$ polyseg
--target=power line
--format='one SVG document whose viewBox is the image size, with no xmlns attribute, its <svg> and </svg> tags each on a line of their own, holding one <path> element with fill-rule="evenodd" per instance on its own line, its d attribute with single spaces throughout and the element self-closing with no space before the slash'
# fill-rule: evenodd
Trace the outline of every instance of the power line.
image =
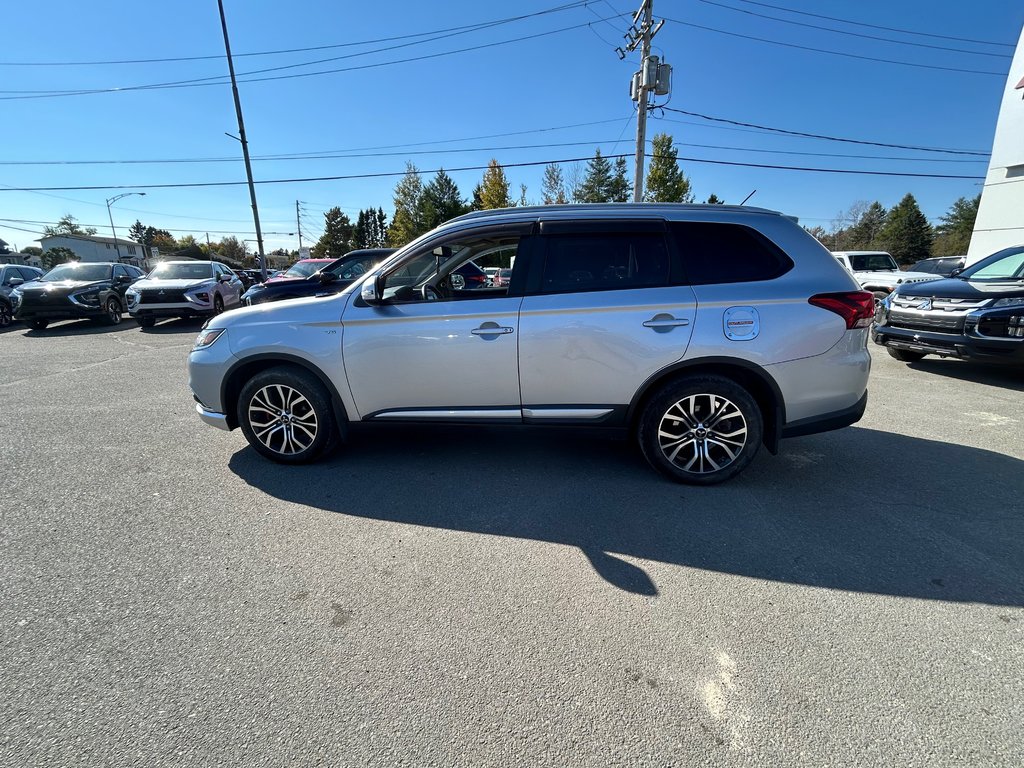
<svg viewBox="0 0 1024 768">
<path fill-rule="evenodd" d="M 164 227 L 163 226 L 155 228 L 171 232 L 197 233 L 196 232 L 219 234 L 254 234 L 254 231 L 242 230 L 219 230 L 204 228 L 186 228 Z M 59 224 L 58 222 L 39 220 L 12 219 L 0 218 L 0 222 L 3 222 L 4 227 L 16 228 L 5 222 L 13 222 L 19 224 L 35 224 L 47 226 Z M 108 226 L 105 224 L 83 223 L 79 222 L 79 226 L 97 229 Z M 294 233 L 284 232 L 266 232 L 263 234 L 274 235 L 288 236 Z"/>
<path fill-rule="evenodd" d="M 294 79 L 370 69 L 439 58 L 462 53 L 485 49 L 554 35 L 588 26 L 589 22 L 539 33 L 457 49 L 401 59 L 394 59 L 383 62 L 308 72 L 254 78 L 238 79 L 239 83 L 252 83 Z M 1 91 L 12 95 L 0 96 L 0 100 L 26 100 L 48 98 L 155 90 L 203 87 L 225 84 L 229 81 L 222 76 L 216 78 L 205 78 L 109 88 L 67 90 L 63 91 Z"/>
<path fill-rule="evenodd" d="M 983 180 L 985 176 L 928 173 L 840 169 L 762 164 L 688 157 L 673 158 L 689 162 L 729 166 L 825 173 L 916 178 Z M 19 191 L 52 191 L 142 189 L 159 189 L 221 187 L 245 185 L 247 181 L 220 181 L 216 182 L 186 182 L 155 184 L 109 185 L 88 185 L 84 186 L 4 188 L 0 192 Z M 350 180 L 404 176 L 408 171 L 361 174 L 256 180 L 255 184 L 287 184 Z M 590 161 L 591 157 L 566 158 L 501 164 L 502 168 L 527 167 L 552 164 Z M 464 166 L 446 169 L 449 173 L 486 170 L 488 166 Z M 606 154 L 607 160 L 634 156 L 630 154 Z M 420 174 L 436 173 L 441 169 L 419 170 Z M 667 157 L 645 152 L 646 158 Z"/>
<path fill-rule="evenodd" d="M 806 23 L 777 17 L 727 5 L 713 0 L 695 0 L 698 2 L 747 15 L 802 27 L 821 30 L 859 38 L 888 42 L 903 45 L 945 51 L 1008 59 L 1012 59 L 1012 55 L 943 46 L 914 42 L 838 29 L 821 25 Z"/>
<path fill-rule="evenodd" d="M 849 143 L 917 151 L 923 151 L 947 154 L 988 157 L 990 153 L 973 150 L 951 149 L 879 142 L 831 136 L 790 130 L 722 118 L 670 107 L 662 107 L 668 111 L 683 114 L 707 120 L 787 135 Z"/>
<path fill-rule="evenodd" d="M 733 32 L 671 18 L 665 16 L 664 19 L 684 26 L 725 35 L 779 46 L 878 63 L 883 63 L 914 67 L 922 69 L 994 76 L 1002 78 L 1006 76 L 1006 72 L 997 72 L 950 67 L 882 58 L 818 48 Z"/>
<path fill-rule="evenodd" d="M 333 44 L 266 51 L 259 51 L 233 54 L 235 58 L 265 56 L 326 50 L 411 39 L 452 32 L 475 31 L 574 8 L 589 6 L 595 0 L 580 0 L 574 2 L 529 14 L 411 34 Z M 196 56 L 122 60 L 103 60 L 64 62 L 0 62 L 0 66 L 42 66 L 47 67 L 121 65 L 221 60 L 225 57 L 221 54 Z"/>
<path fill-rule="evenodd" d="M 735 0 L 738 2 L 770 8 L 796 14 L 835 21 L 847 24 L 900 33 L 948 40 L 1014 48 L 1013 44 L 928 33 L 918 31 L 878 25 L 808 12 L 752 0 Z"/>
</svg>

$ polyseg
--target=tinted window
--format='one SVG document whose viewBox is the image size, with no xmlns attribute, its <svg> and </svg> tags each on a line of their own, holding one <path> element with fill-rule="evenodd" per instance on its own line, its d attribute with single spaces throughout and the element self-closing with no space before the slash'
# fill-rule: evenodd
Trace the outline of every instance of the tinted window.
<svg viewBox="0 0 1024 768">
<path fill-rule="evenodd" d="M 123 267 L 119 265 L 113 268 L 113 276 L 115 280 L 122 276 L 127 276 L 128 274 L 127 270 Z"/>
<path fill-rule="evenodd" d="M 670 260 L 663 236 L 659 233 L 599 234 L 575 234 L 557 234 L 545 236 L 546 250 L 541 291 L 545 293 L 557 293 L 608 290 L 619 290 L 668 285 Z"/>
<path fill-rule="evenodd" d="M 671 222 L 670 226 L 683 262 L 684 271 L 691 284 L 709 284 L 747 282 L 769 280 L 785 274 L 794 264 L 780 248 L 752 228 L 734 224 L 702 222 Z"/>
<path fill-rule="evenodd" d="M 31 269 L 22 267 L 18 271 L 24 280 L 27 281 L 34 280 L 42 274 Z"/>
</svg>

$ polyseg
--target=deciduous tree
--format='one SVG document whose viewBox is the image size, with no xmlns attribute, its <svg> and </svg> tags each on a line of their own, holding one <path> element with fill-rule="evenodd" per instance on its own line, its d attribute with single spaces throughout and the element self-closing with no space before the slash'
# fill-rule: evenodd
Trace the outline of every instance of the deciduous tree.
<svg viewBox="0 0 1024 768">
<path fill-rule="evenodd" d="M 484 173 L 479 189 L 480 207 L 484 209 L 491 209 L 512 207 L 513 203 L 509 195 L 509 183 L 502 168 L 496 159 L 492 159 Z"/>
<path fill-rule="evenodd" d="M 60 264 L 77 260 L 74 252 L 67 248 L 58 246 L 49 249 L 44 252 L 41 257 L 41 262 L 44 268 L 48 270 Z"/>
<path fill-rule="evenodd" d="M 94 227 L 83 228 L 79 226 L 76 218 L 69 214 L 65 214 L 54 226 L 43 226 L 43 234 L 47 236 L 74 235 L 95 235 L 97 231 Z"/>
</svg>

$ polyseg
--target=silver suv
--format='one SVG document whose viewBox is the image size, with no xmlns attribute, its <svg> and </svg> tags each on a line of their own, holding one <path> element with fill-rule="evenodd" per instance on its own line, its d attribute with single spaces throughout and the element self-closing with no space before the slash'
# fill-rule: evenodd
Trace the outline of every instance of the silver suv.
<svg viewBox="0 0 1024 768">
<path fill-rule="evenodd" d="M 790 218 L 760 208 L 664 204 L 540 206 L 480 211 L 456 218 L 412 242 L 341 294 L 239 310 L 212 319 L 198 337 L 189 358 L 190 384 L 201 420 L 223 429 L 240 429 L 260 454 L 279 462 L 300 463 L 318 458 L 356 422 L 443 422 L 615 427 L 634 436 L 651 465 L 676 481 L 713 484 L 736 475 L 751 462 L 762 443 L 774 454 L 781 438 L 835 429 L 857 422 L 865 409 L 870 359 L 866 347 L 874 300 L 822 246 Z M 457 268 L 471 260 L 481 266 L 511 267 L 509 285 L 469 289 Z"/>
<path fill-rule="evenodd" d="M 152 327 L 158 319 L 170 317 L 186 318 L 200 316 L 217 315 L 224 311 L 241 305 L 242 282 L 232 270 L 223 264 L 211 261 L 184 260 L 160 262 L 144 279 L 133 284 L 126 293 L 129 313 L 144 328 Z"/>
</svg>

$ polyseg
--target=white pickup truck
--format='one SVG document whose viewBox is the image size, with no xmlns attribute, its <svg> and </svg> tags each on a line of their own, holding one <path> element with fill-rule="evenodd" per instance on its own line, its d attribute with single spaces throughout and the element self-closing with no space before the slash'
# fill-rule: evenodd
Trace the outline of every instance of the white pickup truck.
<svg viewBox="0 0 1024 768">
<path fill-rule="evenodd" d="M 928 273 L 901 271 L 895 260 L 889 253 L 882 251 L 833 251 L 833 256 L 847 269 L 852 272 L 855 278 L 865 290 L 872 292 L 876 298 L 876 305 L 893 291 L 899 284 L 920 282 L 938 279 L 942 276 Z"/>
</svg>

